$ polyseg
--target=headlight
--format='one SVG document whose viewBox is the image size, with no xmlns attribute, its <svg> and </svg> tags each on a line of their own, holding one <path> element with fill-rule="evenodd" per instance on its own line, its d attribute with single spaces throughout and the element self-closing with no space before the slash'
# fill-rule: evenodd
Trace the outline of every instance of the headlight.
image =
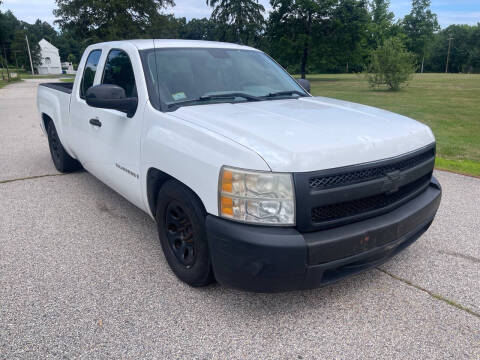
<svg viewBox="0 0 480 360">
<path fill-rule="evenodd" d="M 223 167 L 220 173 L 219 190 L 219 213 L 222 217 L 249 223 L 279 225 L 295 225 L 295 210 L 294 193 L 292 175 L 287 173 L 277 173 L 252 171 Z"/>
</svg>

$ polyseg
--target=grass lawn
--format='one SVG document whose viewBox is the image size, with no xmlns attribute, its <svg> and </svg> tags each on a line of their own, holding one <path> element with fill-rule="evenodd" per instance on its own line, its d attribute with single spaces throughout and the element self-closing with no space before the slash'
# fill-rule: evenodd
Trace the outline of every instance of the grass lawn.
<svg viewBox="0 0 480 360">
<path fill-rule="evenodd" d="M 76 76 L 73 74 L 61 74 L 55 75 L 51 74 L 47 75 L 32 75 L 30 71 L 23 69 L 15 68 L 11 68 L 10 66 L 10 72 L 16 73 L 23 79 L 41 79 L 62 78 L 73 78 Z M 4 72 L 6 75 L 6 71 L 4 68 Z"/>
<path fill-rule="evenodd" d="M 10 82 L 9 82 L 6 80 L 2 80 L 1 75 L 0 78 L 0 88 L 1 88 L 7 85 L 15 82 L 20 81 L 20 79 L 16 79 L 16 78 L 14 79 Z"/>
<path fill-rule="evenodd" d="M 71 78 L 73 82 L 73 80 L 75 77 L 75 75 L 69 74 L 49 75 L 36 75 L 26 74 L 22 74 L 20 75 L 22 79 L 43 79 L 62 78 Z"/>
<path fill-rule="evenodd" d="M 15 80 L 13 80 L 9 83 L 17 82 L 15 81 L 21 81 L 21 79 L 49 79 L 60 78 L 60 81 L 65 82 L 73 82 L 75 78 L 75 75 L 70 75 L 65 74 L 59 75 L 34 75 L 22 73 L 20 73 L 20 79 L 15 78 Z M 2 80 L 1 75 L 0 78 L 0 88 L 1 88 L 9 84 L 6 80 Z"/>
<path fill-rule="evenodd" d="M 311 83 L 311 91 L 313 95 L 330 97 L 378 107 L 404 115 L 420 121 L 430 126 L 435 134 L 437 145 L 437 158 L 436 166 L 439 168 L 467 174 L 480 176 L 480 74 L 416 74 L 407 87 L 395 92 L 384 90 L 370 90 L 366 81 L 361 75 L 342 74 L 340 75 L 310 75 L 306 77 Z"/>
</svg>

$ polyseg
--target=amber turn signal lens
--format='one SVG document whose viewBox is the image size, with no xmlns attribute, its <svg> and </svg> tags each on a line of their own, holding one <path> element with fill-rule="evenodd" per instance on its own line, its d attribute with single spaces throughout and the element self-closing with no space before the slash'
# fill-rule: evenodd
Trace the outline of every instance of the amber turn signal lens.
<svg viewBox="0 0 480 360">
<path fill-rule="evenodd" d="M 233 200 L 230 198 L 223 196 L 221 198 L 221 211 L 222 215 L 233 216 Z"/>
<path fill-rule="evenodd" d="M 222 182 L 222 191 L 225 192 L 231 193 L 232 191 L 232 187 L 233 175 L 231 171 L 225 170 L 227 171 L 223 171 Z"/>
</svg>

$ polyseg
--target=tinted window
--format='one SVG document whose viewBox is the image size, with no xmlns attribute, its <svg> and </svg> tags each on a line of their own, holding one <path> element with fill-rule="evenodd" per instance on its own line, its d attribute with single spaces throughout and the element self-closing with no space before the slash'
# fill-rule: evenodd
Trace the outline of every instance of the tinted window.
<svg viewBox="0 0 480 360">
<path fill-rule="evenodd" d="M 82 79 L 80 87 L 80 97 L 85 99 L 85 93 L 93 84 L 96 72 L 97 67 L 101 54 L 101 50 L 93 50 L 89 55 L 87 59 Z"/>
<path fill-rule="evenodd" d="M 110 51 L 105 66 L 102 84 L 114 84 L 122 87 L 125 91 L 127 97 L 137 97 L 134 74 L 131 62 L 127 54 L 121 50 L 115 49 Z"/>
</svg>

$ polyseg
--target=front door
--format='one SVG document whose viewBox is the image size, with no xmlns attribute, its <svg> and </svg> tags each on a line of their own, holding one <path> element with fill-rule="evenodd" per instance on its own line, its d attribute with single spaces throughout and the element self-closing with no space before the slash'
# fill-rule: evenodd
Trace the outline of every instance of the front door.
<svg viewBox="0 0 480 360">
<path fill-rule="evenodd" d="M 94 108 L 94 127 L 91 132 L 97 167 L 95 175 L 133 203 L 140 207 L 144 206 L 141 195 L 141 183 L 144 179 L 140 179 L 140 152 L 143 110 L 146 100 L 146 90 L 138 92 L 137 88 L 138 80 L 141 76 L 140 58 L 136 49 L 123 49 L 113 48 L 108 50 L 100 83 L 118 85 L 124 89 L 127 97 L 137 97 L 139 101 L 136 112 L 130 119 L 125 113 L 115 110 L 99 108 Z M 131 56 L 137 56 L 136 67 L 132 66 Z M 142 90 L 147 87 L 139 86 Z"/>
<path fill-rule="evenodd" d="M 102 49 L 93 49 L 88 54 L 83 70 L 79 85 L 74 87 L 71 97 L 70 110 L 70 124 L 72 131 L 67 132 L 69 136 L 68 141 L 76 157 L 88 171 L 95 175 L 100 169 L 97 156 L 98 152 L 95 148 L 94 135 L 100 129 L 90 124 L 89 120 L 96 117 L 98 110 L 87 105 L 85 99 L 86 91 L 92 86 L 98 83 L 100 77 L 97 68 L 99 67 L 102 56 Z"/>
</svg>

